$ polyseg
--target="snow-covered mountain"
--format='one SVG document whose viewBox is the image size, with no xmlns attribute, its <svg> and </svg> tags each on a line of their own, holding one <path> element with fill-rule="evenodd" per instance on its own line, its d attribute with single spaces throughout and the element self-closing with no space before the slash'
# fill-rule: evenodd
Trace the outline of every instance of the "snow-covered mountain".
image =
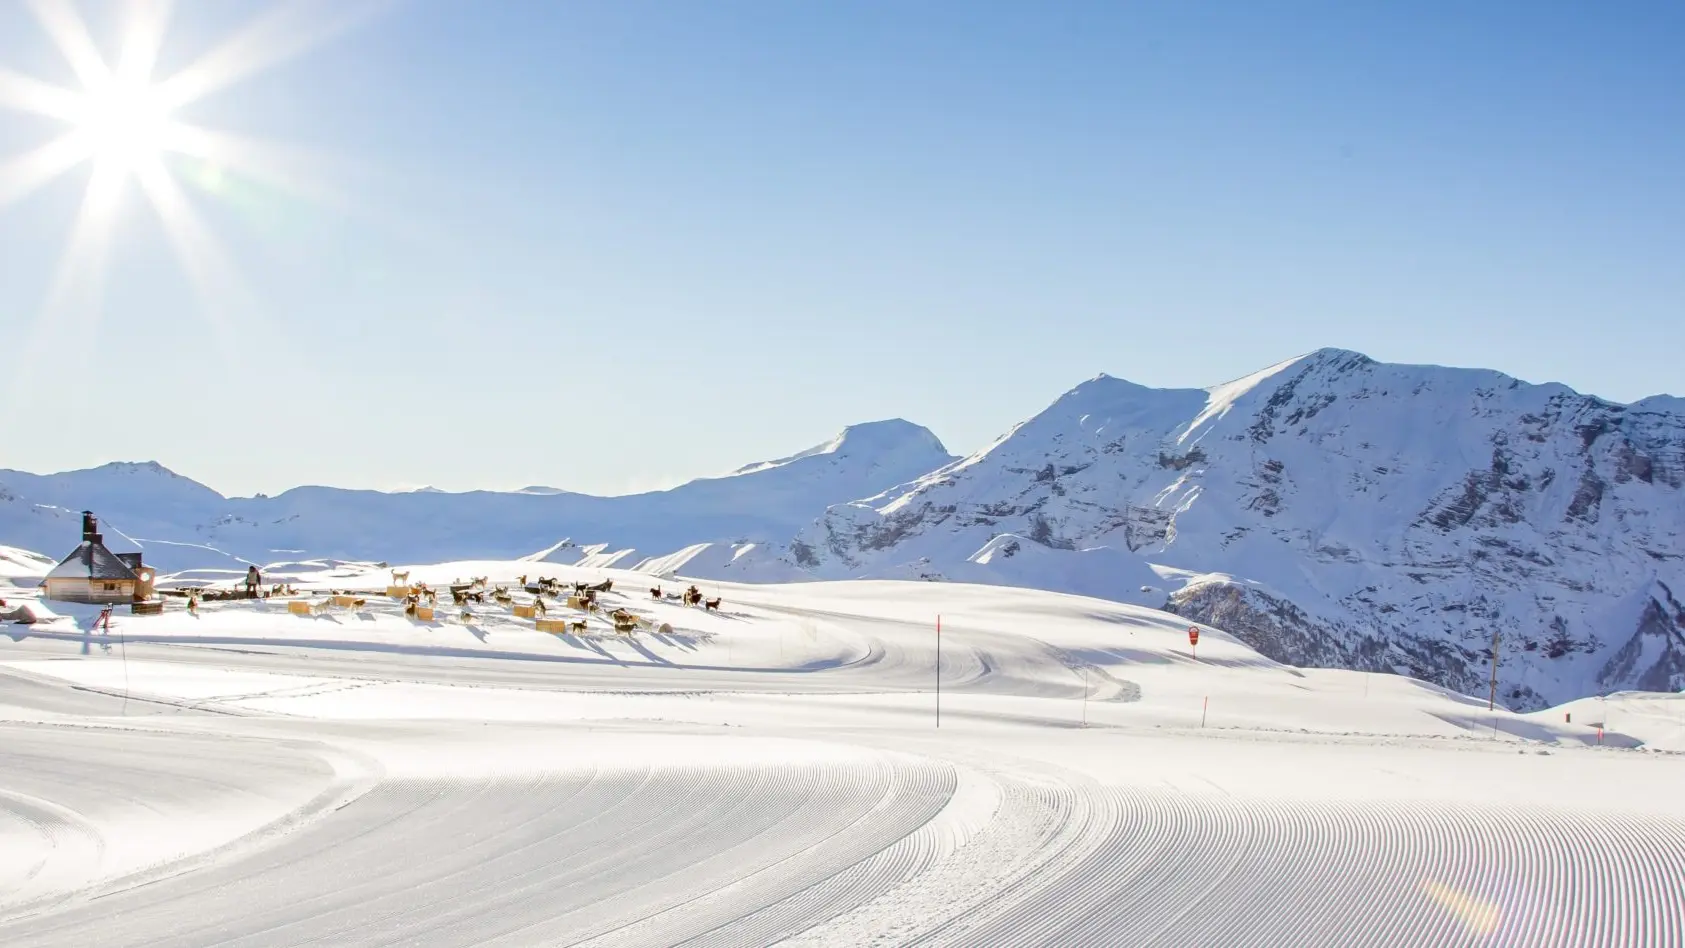
<svg viewBox="0 0 1685 948">
<path fill-rule="evenodd" d="M 0 470 L 0 542 L 51 554 L 69 550 L 80 537 L 80 510 L 94 510 L 113 549 L 143 548 L 149 560 L 166 569 L 243 565 L 301 558 L 412 561 L 520 556 L 554 548 L 567 538 L 590 544 L 612 540 L 625 565 L 712 541 L 783 542 L 831 506 L 877 492 L 955 460 L 929 430 L 905 421 L 889 420 L 849 427 L 827 442 L 786 458 L 747 466 L 727 476 L 696 480 L 669 490 L 614 497 L 600 497 L 537 487 L 514 492 L 373 491 L 304 486 L 273 497 L 230 498 L 154 463 L 115 463 L 88 470 L 46 475 Z"/>
<path fill-rule="evenodd" d="M 972 457 L 954 459 L 929 430 L 898 420 L 856 426 L 809 450 L 661 492 L 600 498 L 542 486 L 515 492 L 355 491 L 306 486 L 272 498 L 228 498 L 154 464 L 118 464 L 48 477 L 0 470 L 0 543 L 55 554 L 75 543 L 81 508 L 96 510 L 114 547 L 131 538 L 163 569 L 311 558 L 416 562 L 503 557 L 725 580 L 910 578 L 1038 587 L 1165 608 L 1232 632 L 1273 659 L 1295 664 L 1400 671 L 1468 693 L 1485 694 L 1492 636 L 1499 634 L 1501 701 L 1525 710 L 1615 689 L 1680 690 L 1685 674 L 1685 400 L 1658 395 L 1626 406 L 1489 371 L 1381 364 L 1353 352 L 1327 348 L 1210 389 L 1154 390 L 1103 375 L 1082 384 Z"/>
<path fill-rule="evenodd" d="M 1685 686 L 1685 403 L 1664 395 L 1621 406 L 1553 384 L 1533 385 L 1490 371 L 1382 364 L 1356 353 L 1328 348 L 1207 390 L 1153 390 L 1107 376 L 1090 379 L 980 452 L 875 496 L 835 507 L 789 545 L 786 562 L 820 578 L 916 576 L 1042 586 L 1158 605 L 1231 631 L 1274 659 L 1298 664 L 1401 671 L 1470 693 L 1485 693 L 1492 637 L 1499 633 L 1500 701 L 1526 709 L 1612 689 L 1675 690 Z"/>
</svg>

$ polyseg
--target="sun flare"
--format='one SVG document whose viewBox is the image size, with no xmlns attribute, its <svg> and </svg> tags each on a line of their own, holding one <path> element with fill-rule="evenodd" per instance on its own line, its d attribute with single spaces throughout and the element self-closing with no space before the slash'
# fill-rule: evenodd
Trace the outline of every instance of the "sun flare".
<svg viewBox="0 0 1685 948">
<path fill-rule="evenodd" d="M 120 16 L 117 55 L 108 57 L 72 0 L 24 0 L 44 36 L 62 56 L 76 79 L 68 88 L 0 66 L 0 109 L 31 113 L 63 123 L 57 136 L 17 155 L 0 155 L 0 211 L 80 167 L 89 170 L 81 202 L 26 347 L 33 350 L 53 325 L 98 320 L 104 304 L 103 279 L 124 194 L 138 193 L 149 207 L 189 281 L 214 334 L 224 336 L 234 318 L 257 318 L 258 310 L 235 264 L 200 209 L 200 200 L 217 201 L 228 189 L 205 184 L 239 179 L 247 202 L 258 188 L 273 199 L 317 198 L 321 191 L 303 180 L 292 160 L 298 151 L 193 123 L 182 113 L 196 102 L 277 66 L 390 7 L 392 0 L 296 0 L 276 4 L 186 65 L 154 75 L 175 4 L 172 0 L 138 0 L 96 8 Z M 22 385 L 22 376 L 12 377 L 14 391 Z"/>
<path fill-rule="evenodd" d="M 130 172 L 155 162 L 169 149 L 172 125 L 168 103 L 157 88 L 146 80 L 113 77 L 110 81 L 82 95 L 76 126 L 92 161 L 113 171 Z"/>
</svg>

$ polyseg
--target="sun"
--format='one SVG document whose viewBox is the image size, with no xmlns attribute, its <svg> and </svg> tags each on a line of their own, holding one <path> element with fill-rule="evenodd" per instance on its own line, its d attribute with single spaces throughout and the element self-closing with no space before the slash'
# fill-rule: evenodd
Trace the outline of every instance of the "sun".
<svg viewBox="0 0 1685 948">
<path fill-rule="evenodd" d="M 169 104 L 158 88 L 146 79 L 113 76 L 110 80 L 82 94 L 75 126 L 94 164 L 114 172 L 129 173 L 157 162 L 170 147 L 173 126 Z"/>
<path fill-rule="evenodd" d="M 175 3 L 171 0 L 135 0 L 98 6 L 99 12 L 123 17 L 110 32 L 120 43 L 114 57 L 103 52 L 73 0 L 23 0 L 35 21 L 75 75 L 69 87 L 18 73 L 0 62 L 0 109 L 40 115 L 63 123 L 58 135 L 19 155 L 0 155 L 0 212 L 78 168 L 90 169 L 82 198 L 19 362 L 27 368 L 9 379 L 14 394 L 25 390 L 29 369 L 42 357 L 47 328 L 100 319 L 105 304 L 103 284 L 124 193 L 139 192 L 150 207 L 198 299 L 209 328 L 224 343 L 234 317 L 258 317 L 260 308 L 188 187 L 210 202 L 238 193 L 247 201 L 260 188 L 275 200 L 322 200 L 323 191 L 295 166 L 300 151 L 193 123 L 183 113 L 196 102 L 285 62 L 389 9 L 397 0 L 298 0 L 276 3 L 184 67 L 154 76 Z"/>
</svg>

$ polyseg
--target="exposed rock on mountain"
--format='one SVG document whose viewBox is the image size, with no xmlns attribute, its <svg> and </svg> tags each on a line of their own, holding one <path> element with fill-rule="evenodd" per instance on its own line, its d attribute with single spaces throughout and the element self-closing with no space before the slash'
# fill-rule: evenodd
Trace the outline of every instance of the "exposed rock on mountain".
<svg viewBox="0 0 1685 948">
<path fill-rule="evenodd" d="M 1153 390 L 1102 375 L 1081 385 L 983 451 L 876 496 L 834 508 L 792 542 L 787 561 L 818 577 L 944 575 L 1004 534 L 1052 551 L 1125 550 L 1163 576 L 1170 609 L 1236 633 L 1270 657 L 1296 664 L 1398 670 L 1470 693 L 1485 693 L 1493 632 L 1499 633 L 1500 699 L 1522 709 L 1619 688 L 1677 689 L 1685 685 L 1678 591 L 1685 582 L 1685 401 L 1663 396 L 1621 406 L 1554 385 L 1532 385 L 1489 371 L 1381 364 L 1356 353 L 1328 348 L 1207 390 Z M 1092 576 L 1073 589 L 1069 572 L 1036 570 L 1034 584 L 1096 594 Z M 1138 598 L 1138 571 L 1120 567 L 1103 596 Z"/>
<path fill-rule="evenodd" d="M 1154 390 L 1103 375 L 1083 383 L 976 455 L 956 460 L 928 430 L 898 419 L 855 426 L 808 450 L 665 491 L 605 499 L 540 486 L 510 493 L 379 492 L 307 487 L 268 497 L 230 499 L 154 464 L 120 464 L 47 477 L 0 470 L 0 542 L 54 554 L 75 541 L 78 510 L 96 509 L 116 545 L 131 537 L 161 568 L 231 566 L 305 557 L 419 562 L 487 556 L 643 568 L 659 574 L 738 580 L 901 578 L 1033 586 L 1164 607 L 1235 633 L 1269 657 L 1292 664 L 1398 671 L 1476 695 L 1486 693 L 1494 632 L 1498 637 L 1500 700 L 1523 710 L 1616 689 L 1680 690 L 1685 675 L 1685 400 L 1659 395 L 1626 406 L 1489 371 L 1381 364 L 1357 353 L 1327 348 L 1210 389 Z"/>
</svg>

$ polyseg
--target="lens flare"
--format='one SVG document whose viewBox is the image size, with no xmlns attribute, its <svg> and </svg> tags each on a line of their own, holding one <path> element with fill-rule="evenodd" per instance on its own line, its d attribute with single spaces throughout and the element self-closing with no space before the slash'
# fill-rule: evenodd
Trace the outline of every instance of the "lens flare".
<svg viewBox="0 0 1685 948">
<path fill-rule="evenodd" d="M 177 72 L 155 79 L 154 69 L 172 11 L 172 0 L 133 0 L 122 8 L 127 12 L 118 57 L 109 61 L 95 43 L 84 19 L 70 0 L 26 0 L 34 19 L 74 73 L 79 88 L 66 88 L 0 67 L 0 108 L 46 116 L 69 126 L 61 135 L 18 156 L 0 156 L 0 209 L 22 200 L 77 167 L 89 167 L 86 190 L 43 307 L 26 346 L 25 367 L 34 364 L 44 327 L 55 322 L 94 319 L 104 304 L 98 294 L 123 196 L 139 192 L 157 215 L 170 246 L 193 285 L 214 333 L 226 334 L 229 314 L 241 310 L 242 279 L 197 209 L 177 185 L 175 164 L 214 169 L 208 186 L 198 190 L 214 201 L 227 191 L 223 181 L 243 176 L 319 201 L 323 190 L 304 182 L 294 166 L 298 153 L 250 138 L 197 126 L 182 119 L 178 112 L 198 100 L 283 63 L 390 7 L 394 0 L 301 0 L 277 5 Z M 13 375 L 14 390 L 27 384 L 25 374 Z"/>
</svg>

